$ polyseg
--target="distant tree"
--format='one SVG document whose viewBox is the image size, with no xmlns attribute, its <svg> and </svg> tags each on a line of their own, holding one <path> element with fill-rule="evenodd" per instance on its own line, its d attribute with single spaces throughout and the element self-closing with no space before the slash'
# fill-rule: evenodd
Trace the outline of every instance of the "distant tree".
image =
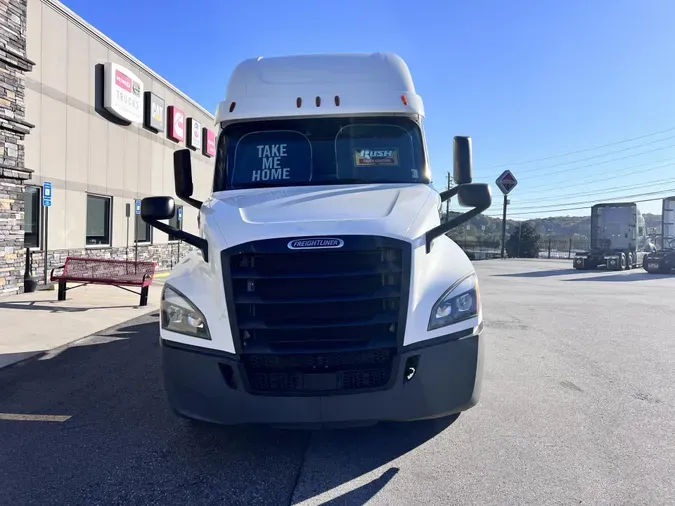
<svg viewBox="0 0 675 506">
<path fill-rule="evenodd" d="M 534 227 L 528 223 L 524 223 L 515 227 L 506 241 L 505 248 L 509 257 L 514 258 L 537 258 L 539 254 L 539 244 L 541 236 L 536 231 Z"/>
</svg>

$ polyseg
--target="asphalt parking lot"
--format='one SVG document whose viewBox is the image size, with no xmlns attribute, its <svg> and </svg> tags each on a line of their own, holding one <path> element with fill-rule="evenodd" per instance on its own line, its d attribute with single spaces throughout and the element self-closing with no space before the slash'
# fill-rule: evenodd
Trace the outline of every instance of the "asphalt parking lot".
<svg viewBox="0 0 675 506">
<path fill-rule="evenodd" d="M 675 276 L 648 275 L 641 269 L 625 272 L 581 272 L 572 270 L 570 261 L 493 260 L 477 262 L 486 320 L 488 345 L 481 403 L 452 422 L 427 422 L 331 431 L 302 432 L 257 428 L 193 428 L 170 412 L 164 401 L 159 371 L 156 314 L 137 319 L 91 337 L 49 355 L 0 370 L 0 413 L 43 414 L 44 420 L 0 419 L 0 502 L 13 505 L 34 504 L 191 504 L 374 504 L 497 504 L 675 504 Z"/>
</svg>

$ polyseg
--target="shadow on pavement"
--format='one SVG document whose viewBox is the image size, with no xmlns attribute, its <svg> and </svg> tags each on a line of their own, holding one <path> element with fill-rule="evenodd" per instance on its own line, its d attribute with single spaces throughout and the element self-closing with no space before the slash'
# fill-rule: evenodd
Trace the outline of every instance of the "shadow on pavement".
<svg viewBox="0 0 675 506">
<path fill-rule="evenodd" d="M 295 494 L 298 502 L 321 494 L 387 464 L 433 438 L 451 424 L 453 419 L 405 424 L 385 424 L 366 428 L 311 432 L 253 427 L 198 427 L 173 415 L 165 401 L 159 364 L 157 311 L 46 354 L 0 370 L 0 412 L 72 416 L 64 423 L 0 421 L 0 489 L 6 504 L 84 504 L 107 503 L 152 504 L 290 504 Z M 392 467 L 375 480 L 342 496 L 339 503 L 363 504 L 389 482 L 398 470 Z"/>
<path fill-rule="evenodd" d="M 333 506 L 349 504 L 350 505 L 358 505 L 365 504 L 386 486 L 399 471 L 395 466 L 385 471 L 381 476 L 366 484 L 342 495 L 333 499 L 328 500 L 322 503 L 322 506 Z"/>
<path fill-rule="evenodd" d="M 306 455 L 304 466 L 293 500 L 293 505 L 302 502 L 357 478 L 398 458 L 429 441 L 449 427 L 456 420 L 456 416 L 437 420 L 420 421 L 409 424 L 385 423 L 366 428 L 317 432 L 313 435 L 310 448 Z M 385 486 L 399 470 L 393 465 L 384 474 L 364 485 L 333 499 L 334 504 L 364 504 Z"/>
<path fill-rule="evenodd" d="M 675 274 L 650 274 L 646 272 L 627 272 L 616 272 L 609 274 L 598 276 L 580 278 L 566 279 L 563 281 L 592 281 L 615 282 L 629 282 L 644 281 L 667 278 L 675 278 Z"/>
<path fill-rule="evenodd" d="M 65 306 L 60 305 L 60 301 L 44 300 L 36 301 L 20 301 L 0 302 L 0 309 L 24 310 L 33 311 L 46 311 L 51 313 L 84 312 L 92 310 L 119 309 L 130 308 L 136 308 L 140 306 L 138 305 L 94 306 L 87 307 Z"/>
<path fill-rule="evenodd" d="M 0 353 L 0 369 L 9 365 L 34 357 L 44 355 L 44 350 L 37 350 L 35 351 L 16 352 L 10 353 Z"/>
<path fill-rule="evenodd" d="M 566 269 L 544 270 L 539 271 L 523 272 L 510 273 L 494 274 L 491 276 L 498 277 L 509 277 L 532 278 L 542 278 L 582 273 L 585 272 L 575 269 L 570 265 L 570 267 Z"/>
</svg>

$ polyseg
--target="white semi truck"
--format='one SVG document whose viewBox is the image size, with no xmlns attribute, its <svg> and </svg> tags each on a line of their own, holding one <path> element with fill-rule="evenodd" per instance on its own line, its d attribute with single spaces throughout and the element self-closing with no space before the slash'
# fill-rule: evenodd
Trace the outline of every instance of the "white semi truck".
<svg viewBox="0 0 675 506">
<path fill-rule="evenodd" d="M 635 202 L 618 202 L 594 204 L 591 209 L 590 250 L 576 253 L 573 262 L 573 268 L 581 270 L 603 268 L 610 270 L 626 270 L 642 266 L 648 244 L 648 240 L 646 222 Z"/>
<path fill-rule="evenodd" d="M 175 195 L 199 210 L 199 235 L 193 235 L 163 223 L 176 212 L 173 197 L 149 197 L 142 200 L 141 213 L 145 222 L 196 247 L 173 269 L 163 289 L 159 332 L 164 385 L 171 408 L 182 417 L 230 425 L 248 423 L 279 425 L 328 424 L 349 425 L 446 417 L 471 408 L 479 399 L 483 362 L 483 318 L 478 279 L 471 261 L 446 233 L 491 206 L 491 190 L 487 184 L 472 183 L 471 138 L 454 137 L 454 188 L 439 193 L 432 186 L 423 126 L 424 108 L 405 62 L 393 53 L 305 55 L 244 60 L 235 68 L 215 118 L 219 130 L 211 196 L 203 202 L 194 199 L 189 149 L 174 152 Z M 467 212 L 443 224 L 439 216 L 441 203 L 454 195 Z"/>
<path fill-rule="evenodd" d="M 670 274 L 675 272 L 675 196 L 663 198 L 662 205 L 662 211 L 661 218 L 662 222 L 661 233 L 661 248 L 657 251 L 651 252 L 644 258 L 644 267 L 647 272 L 651 274 Z"/>
</svg>

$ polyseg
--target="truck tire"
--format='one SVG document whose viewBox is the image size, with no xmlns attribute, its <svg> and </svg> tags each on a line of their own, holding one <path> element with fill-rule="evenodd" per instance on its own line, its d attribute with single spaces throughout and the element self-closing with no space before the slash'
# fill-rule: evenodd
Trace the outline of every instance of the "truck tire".
<svg viewBox="0 0 675 506">
<path fill-rule="evenodd" d="M 619 254 L 619 256 L 617 268 L 618 271 L 622 271 L 626 269 L 626 256 L 623 252 Z"/>
<path fill-rule="evenodd" d="M 648 257 L 646 254 L 643 258 L 642 264 L 642 268 L 646 271 L 647 271 L 647 263 Z"/>
<path fill-rule="evenodd" d="M 635 265 L 635 260 L 634 260 L 632 252 L 629 252 L 627 256 L 626 266 L 626 270 L 628 270 L 632 269 Z"/>
</svg>

